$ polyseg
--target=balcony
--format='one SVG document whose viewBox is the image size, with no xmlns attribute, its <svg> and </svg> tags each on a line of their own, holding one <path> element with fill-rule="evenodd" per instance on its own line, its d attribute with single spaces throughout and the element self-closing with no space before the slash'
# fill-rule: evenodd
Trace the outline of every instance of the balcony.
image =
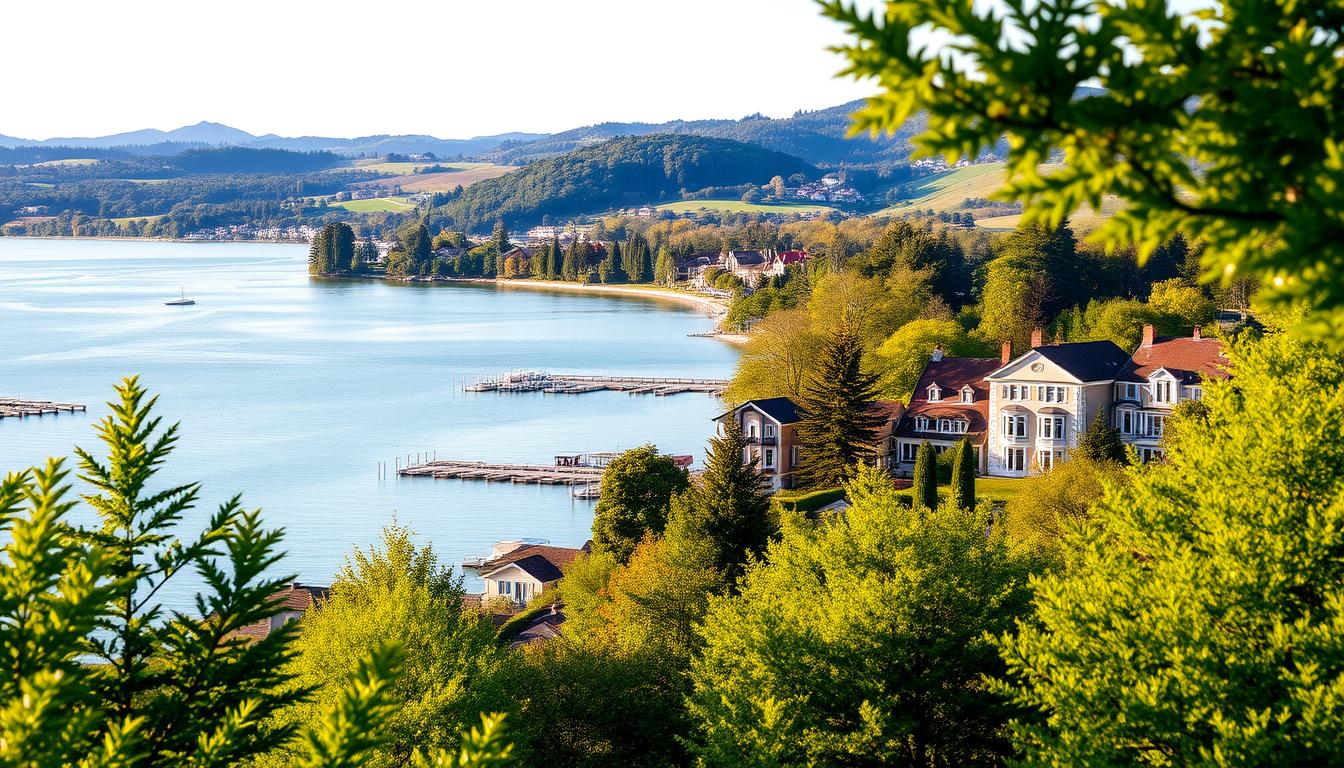
<svg viewBox="0 0 1344 768">
<path fill-rule="evenodd" d="M 745 442 L 749 445 L 773 446 L 777 445 L 777 437 L 773 436 L 766 436 L 753 435 L 745 437 Z"/>
</svg>

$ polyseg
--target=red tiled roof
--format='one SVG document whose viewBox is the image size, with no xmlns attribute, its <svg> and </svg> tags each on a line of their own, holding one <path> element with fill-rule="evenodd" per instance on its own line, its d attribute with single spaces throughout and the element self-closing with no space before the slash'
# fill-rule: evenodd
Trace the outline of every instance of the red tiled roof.
<svg viewBox="0 0 1344 768">
<path fill-rule="evenodd" d="M 924 436 L 954 440 L 966 437 L 973 443 L 983 442 L 988 427 L 989 385 L 983 378 L 1002 366 L 999 358 L 967 358 L 945 357 L 937 361 L 929 360 L 916 386 L 914 392 L 896 431 L 900 436 Z M 915 416 L 924 416 L 932 420 L 939 418 L 960 418 L 969 422 L 967 434 L 921 432 L 915 429 Z M 942 390 L 943 400 L 932 402 L 928 401 L 928 387 L 935 382 Z M 974 402 L 968 405 L 961 402 L 961 390 L 969 385 L 974 395 Z"/>
<path fill-rule="evenodd" d="M 799 250 L 793 250 L 791 251 L 783 251 L 778 254 L 778 258 L 783 264 L 788 265 L 799 263 L 805 260 L 807 255 L 805 251 Z"/>
<path fill-rule="evenodd" d="M 1167 337 L 1156 339 L 1151 346 L 1142 346 L 1135 352 L 1120 379 L 1132 381 L 1146 381 L 1148 376 L 1159 369 L 1164 368 L 1172 372 L 1182 383 L 1193 384 L 1202 379 L 1223 379 L 1229 377 L 1227 358 L 1223 354 L 1222 342 L 1215 338 Z"/>
</svg>

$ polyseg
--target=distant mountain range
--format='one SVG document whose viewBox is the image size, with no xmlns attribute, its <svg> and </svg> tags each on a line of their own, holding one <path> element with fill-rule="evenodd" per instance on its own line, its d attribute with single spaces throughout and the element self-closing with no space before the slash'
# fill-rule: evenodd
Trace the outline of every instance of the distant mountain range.
<svg viewBox="0 0 1344 768">
<path fill-rule="evenodd" d="M 546 135 L 516 132 L 465 139 L 441 139 L 426 135 L 378 135 L 350 138 L 308 136 L 286 137 L 270 134 L 258 136 L 242 130 L 218 123 L 203 121 L 197 124 L 170 130 L 146 129 L 96 137 L 58 137 L 41 140 L 32 140 L 0 135 L 0 147 L 33 146 L 103 149 L 118 148 L 144 154 L 170 154 L 189 148 L 225 146 L 284 149 L 298 151 L 329 151 L 348 156 L 432 152 L 436 157 L 450 158 L 459 155 L 474 157 L 494 149 L 505 143 L 530 142 Z"/>
<path fill-rule="evenodd" d="M 137 154 L 155 155 L 172 154 L 187 148 L 233 146 L 310 151 L 328 151 L 346 156 L 429 153 L 441 158 L 465 157 L 518 166 L 618 137 L 675 134 L 731 139 L 750 143 L 795 156 L 817 166 L 868 165 L 905 162 L 911 152 L 910 138 L 923 127 L 923 119 L 912 120 L 891 136 L 846 138 L 850 114 L 861 105 L 860 101 L 777 119 L 756 115 L 740 119 L 680 120 L 663 123 L 603 123 L 550 134 L 513 132 L 467 139 L 443 139 L 426 135 L 378 135 L 350 138 L 312 136 L 284 137 L 273 134 L 256 135 L 223 124 L 206 121 L 168 131 L 148 129 L 97 137 L 59 137 L 36 141 L 0 135 L 0 147 L 29 146 L 127 150 Z"/>
</svg>

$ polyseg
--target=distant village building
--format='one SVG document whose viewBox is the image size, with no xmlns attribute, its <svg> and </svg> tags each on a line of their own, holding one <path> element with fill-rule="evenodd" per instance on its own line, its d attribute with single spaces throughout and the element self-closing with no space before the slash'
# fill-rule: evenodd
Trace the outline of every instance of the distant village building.
<svg viewBox="0 0 1344 768">
<path fill-rule="evenodd" d="M 979 474 L 986 473 L 985 448 L 988 438 L 989 391 L 985 377 L 1008 362 L 1007 349 L 1003 358 L 945 358 L 942 348 L 935 348 L 916 386 L 904 415 L 888 444 L 885 468 L 901 474 L 912 471 L 918 447 L 926 441 L 939 453 L 954 446 L 963 439 L 969 440 L 975 452 L 975 465 Z"/>
<path fill-rule="evenodd" d="M 305 585 L 296 582 L 291 584 L 278 595 L 279 605 L 277 612 L 268 618 L 240 628 L 236 635 L 253 641 L 261 639 L 288 623 L 297 620 L 330 595 L 330 587 Z"/>
<path fill-rule="evenodd" d="M 525 543 L 479 565 L 478 570 L 485 585 L 485 591 L 475 599 L 481 603 L 503 598 L 520 609 L 534 598 L 558 584 L 566 568 L 581 554 L 585 554 L 591 550 L 591 543 L 587 543 L 581 548 L 569 548 L 538 544 Z"/>
</svg>

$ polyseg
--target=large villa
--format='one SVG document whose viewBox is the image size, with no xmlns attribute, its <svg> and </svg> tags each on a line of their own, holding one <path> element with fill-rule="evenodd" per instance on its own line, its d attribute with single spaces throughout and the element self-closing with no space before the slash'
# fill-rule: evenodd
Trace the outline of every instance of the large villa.
<svg viewBox="0 0 1344 768">
<path fill-rule="evenodd" d="M 1201 398 L 1203 381 L 1228 377 L 1221 341 L 1202 337 L 1198 329 L 1189 337 L 1156 338 L 1152 325 L 1145 326 L 1140 347 L 1130 356 L 1110 341 L 1042 344 L 1040 330 L 1034 332 L 1030 350 L 1015 357 L 1006 342 L 999 358 L 946 357 L 940 348 L 934 348 L 907 407 L 885 401 L 877 404 L 886 417 L 879 439 L 879 461 L 896 475 L 910 475 L 919 446 L 927 441 L 939 453 L 966 439 L 974 447 L 979 474 L 1000 477 L 1020 477 L 1047 470 L 1066 458 L 1095 418 L 1102 414 L 1144 461 L 1161 458 L 1165 422 L 1179 402 Z M 746 438 L 749 452 L 775 489 L 793 487 L 802 449 L 795 434 L 801 411 L 788 397 L 747 401 L 717 419 L 736 419 Z"/>
</svg>

